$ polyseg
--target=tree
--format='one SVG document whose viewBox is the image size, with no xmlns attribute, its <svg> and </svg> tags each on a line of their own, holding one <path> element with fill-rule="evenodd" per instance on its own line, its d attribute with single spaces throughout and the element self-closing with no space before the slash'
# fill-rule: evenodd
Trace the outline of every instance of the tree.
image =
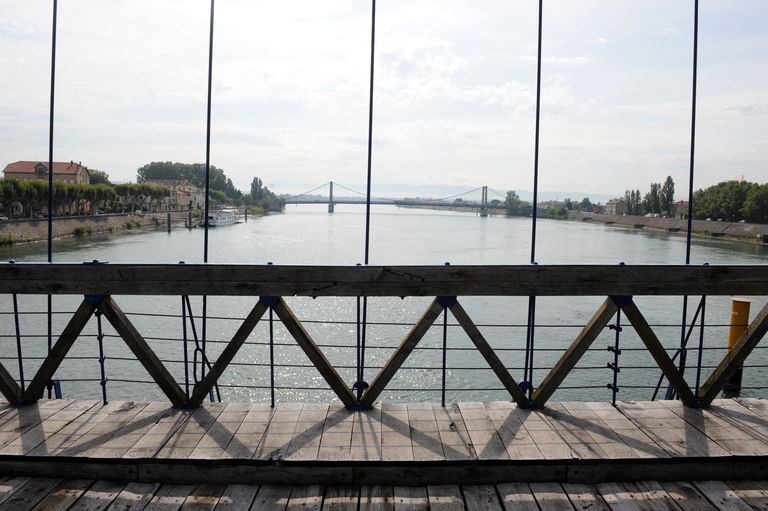
<svg viewBox="0 0 768 511">
<path fill-rule="evenodd" d="M 250 190 L 250 194 L 251 200 L 255 201 L 262 200 L 263 196 L 262 180 L 258 177 L 254 177 L 251 183 Z"/>
<path fill-rule="evenodd" d="M 584 197 L 580 202 L 581 208 L 582 211 L 591 212 L 593 212 L 593 205 L 588 197 Z"/>
<path fill-rule="evenodd" d="M 737 222 L 743 219 L 742 209 L 751 190 L 759 185 L 745 181 L 725 181 L 705 189 L 697 190 L 694 195 L 694 218 L 701 219 L 709 218 Z M 755 209 L 750 209 L 750 214 L 756 214 Z"/>
<path fill-rule="evenodd" d="M 674 203 L 674 194 L 675 190 L 674 183 L 670 175 L 666 179 L 659 193 L 660 207 L 660 212 L 670 216 Z"/>
<path fill-rule="evenodd" d="M 205 165 L 201 163 L 192 164 L 166 161 L 167 162 L 152 162 L 141 167 L 137 171 L 137 182 L 142 183 L 153 180 L 180 180 L 187 181 L 200 188 L 205 188 Z M 209 175 L 209 184 L 210 190 L 222 191 L 229 199 L 239 199 L 243 194 L 235 188 L 231 180 L 227 178 L 223 170 L 211 165 Z"/>
<path fill-rule="evenodd" d="M 109 174 L 107 172 L 97 169 L 89 169 L 90 179 L 89 183 L 92 185 L 100 184 L 104 184 L 108 185 L 112 184 L 109 178 Z"/>
<path fill-rule="evenodd" d="M 743 217 L 747 222 L 768 224 L 768 183 L 765 184 L 752 186 L 747 193 L 741 212 Z"/>
<path fill-rule="evenodd" d="M 643 200 L 643 208 L 646 213 L 650 213 L 659 214 L 661 211 L 661 205 L 659 192 L 660 192 L 660 183 L 651 183 L 650 187 L 650 191 L 646 194 Z"/>
<path fill-rule="evenodd" d="M 516 192 L 517 191 L 507 191 L 506 196 L 504 203 L 505 208 L 507 216 L 515 216 L 520 215 L 520 211 L 522 202 Z"/>
</svg>

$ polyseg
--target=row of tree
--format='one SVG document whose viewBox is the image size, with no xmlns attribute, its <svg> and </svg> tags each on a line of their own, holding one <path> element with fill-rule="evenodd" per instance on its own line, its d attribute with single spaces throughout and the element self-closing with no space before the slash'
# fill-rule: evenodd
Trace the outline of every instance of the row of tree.
<svg viewBox="0 0 768 511">
<path fill-rule="evenodd" d="M 626 190 L 624 196 L 624 213 L 631 215 L 657 214 L 661 216 L 669 216 L 673 215 L 675 186 L 672 177 L 668 175 L 663 184 L 659 183 L 650 183 L 650 190 L 642 199 L 640 190 Z"/>
<path fill-rule="evenodd" d="M 768 183 L 761 184 L 743 181 L 727 181 L 695 192 L 693 203 L 693 216 L 697 219 L 708 219 L 735 222 L 744 221 L 752 223 L 768 223 Z"/>
<path fill-rule="evenodd" d="M 226 176 L 224 170 L 211 165 L 209 175 L 209 182 L 210 196 L 215 200 L 240 205 L 258 205 L 267 208 L 273 203 L 279 201 L 278 197 L 265 186 L 260 178 L 254 177 L 251 183 L 249 195 L 244 193 L 235 187 L 231 179 Z M 155 180 L 165 180 L 186 181 L 201 189 L 205 189 L 205 163 L 186 163 L 165 161 L 148 163 L 137 170 L 137 182 L 142 183 Z"/>
<path fill-rule="evenodd" d="M 95 211 L 106 208 L 131 211 L 142 208 L 148 202 L 148 209 L 156 208 L 160 201 L 169 195 L 169 188 L 145 184 L 124 184 L 118 185 L 96 184 L 72 184 L 54 180 L 53 187 L 53 215 L 81 214 L 88 210 Z M 42 212 L 47 209 L 48 193 L 48 181 L 40 179 L 22 180 L 7 178 L 0 180 L 0 200 L 6 213 L 10 213 L 14 204 L 18 203 L 26 216 L 31 216 L 36 212 Z"/>
</svg>

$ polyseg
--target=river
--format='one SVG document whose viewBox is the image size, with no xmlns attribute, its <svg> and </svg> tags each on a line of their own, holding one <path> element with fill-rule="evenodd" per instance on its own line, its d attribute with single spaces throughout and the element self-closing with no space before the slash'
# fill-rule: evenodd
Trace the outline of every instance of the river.
<svg viewBox="0 0 768 511">
<path fill-rule="evenodd" d="M 526 218 L 482 217 L 469 213 L 373 206 L 369 263 L 373 265 L 405 264 L 528 264 L 531 251 L 531 220 Z M 353 265 L 364 261 L 364 206 L 337 205 L 335 214 L 328 214 L 324 205 L 287 206 L 285 213 L 252 218 L 243 223 L 209 230 L 209 263 Z M 546 219 L 537 223 L 536 259 L 539 264 L 680 264 L 685 262 L 685 235 Z M 204 230 L 176 227 L 171 231 L 134 231 L 54 241 L 54 262 L 108 261 L 114 263 L 202 263 Z M 348 383 L 354 382 L 355 298 L 289 298 L 288 302 Z M 602 301 L 601 297 L 537 299 L 534 382 L 539 382 Z M 528 299 L 524 298 L 468 297 L 460 300 L 517 380 L 521 379 Z M 119 297 L 115 298 L 184 387 L 181 300 L 173 297 Z M 366 378 L 369 382 L 428 304 L 426 298 L 374 298 L 370 300 Z M 447 401 L 505 399 L 506 393 L 459 327 L 448 326 Z M 382 396 L 386 399 L 440 399 L 442 327 L 434 326 Z M 259 326 L 220 381 L 223 400 L 269 400 L 267 322 Z M 333 395 L 282 326 L 275 326 L 277 400 L 333 400 Z M 106 323 L 105 349 L 108 398 L 163 399 L 161 393 Z M 612 374 L 606 365 L 614 356 L 604 348 L 615 340 L 613 331 L 605 331 L 552 399 L 609 400 Z M 100 397 L 98 349 L 95 320 L 91 322 L 58 373 L 65 397 Z M 660 373 L 630 327 L 622 330 L 618 399 L 649 399 Z M 768 260 L 768 246 L 695 236 L 692 246 L 692 264 L 765 264 Z M 208 298 L 207 349 L 211 360 L 216 357 L 257 298 Z M 20 296 L 19 301 L 26 378 L 33 374 L 45 352 L 47 341 L 43 298 Z M 682 297 L 637 297 L 637 303 L 666 347 L 674 348 L 681 340 Z M 710 367 L 722 357 L 730 309 L 728 297 L 711 297 L 707 300 L 704 363 Z M 12 374 L 18 375 L 11 296 L 0 294 L 2 361 Z M 764 395 L 768 374 L 768 350 L 757 349 L 744 372 L 745 395 Z M 45 243 L 0 248 L 0 260 L 46 261 Z M 76 304 L 76 297 L 54 297 L 54 332 L 59 332 Z M 766 297 L 755 297 L 752 316 L 764 305 Z M 695 385 L 695 368 L 685 371 L 688 382 Z M 200 314 L 200 299 L 192 299 L 193 313 Z M 689 318 L 698 303 L 698 296 L 691 301 Z M 698 344 L 698 329 L 690 342 Z"/>
</svg>

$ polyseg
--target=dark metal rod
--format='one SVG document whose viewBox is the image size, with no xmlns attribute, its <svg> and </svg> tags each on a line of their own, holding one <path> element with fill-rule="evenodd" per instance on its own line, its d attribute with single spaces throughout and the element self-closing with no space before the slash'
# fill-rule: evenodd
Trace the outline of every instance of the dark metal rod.
<svg viewBox="0 0 768 511">
<path fill-rule="evenodd" d="M 686 246 L 686 264 L 690 263 L 692 235 L 693 199 L 693 195 L 695 168 L 694 162 L 695 152 L 696 104 L 697 106 L 697 68 L 698 46 L 698 20 L 699 4 L 698 0 L 694 0 L 694 27 L 693 50 L 692 81 L 692 99 L 691 122 L 690 156 L 689 165 L 689 192 Z"/>
<path fill-rule="evenodd" d="M 182 297 L 182 325 L 183 345 L 184 365 L 185 387 L 185 394 L 188 400 L 190 396 L 189 387 L 189 363 L 188 348 L 187 325 L 187 320 L 185 304 L 185 297 Z"/>
<path fill-rule="evenodd" d="M 19 370 L 20 386 L 23 394 L 25 390 L 25 383 L 23 367 L 23 360 L 21 340 L 19 318 L 17 294 L 12 294 L 14 314 L 15 332 L 17 347 L 17 354 Z"/>
<path fill-rule="evenodd" d="M 269 347 L 270 369 L 270 385 L 271 407 L 275 408 L 275 371 L 274 348 L 274 332 L 273 309 L 270 305 L 269 312 Z"/>
<path fill-rule="evenodd" d="M 361 352 L 361 345 L 360 347 L 361 339 L 361 297 L 357 297 L 356 320 L 356 356 L 357 378 L 358 382 L 362 380 L 360 365 L 361 367 L 361 360 L 360 356 Z"/>
<path fill-rule="evenodd" d="M 106 387 L 107 383 L 105 371 L 105 360 L 103 344 L 103 338 L 104 338 L 102 326 L 101 312 L 98 308 L 96 311 L 97 325 L 97 336 L 99 351 L 100 377 L 100 384 L 102 388 L 102 398 L 104 406 L 108 403 L 107 398 L 107 392 Z"/>
<path fill-rule="evenodd" d="M 618 389 L 619 356 L 620 352 L 621 315 L 621 309 L 617 310 L 616 323 L 616 327 L 614 349 L 614 362 L 613 371 L 612 394 L 612 405 L 616 407 L 616 400 Z"/>
<path fill-rule="evenodd" d="M 211 129 L 212 78 L 213 49 L 214 33 L 214 14 L 215 0 L 211 0 L 210 9 L 209 50 L 208 56 L 207 99 L 206 130 L 205 163 L 205 203 L 204 240 L 204 255 L 203 262 L 208 263 L 209 223 L 209 207 L 210 185 L 210 151 Z"/>
<path fill-rule="evenodd" d="M 443 333 L 442 356 L 442 368 L 441 391 L 441 403 L 444 408 L 446 401 L 446 385 L 447 383 L 446 378 L 447 356 L 447 317 L 448 309 L 444 307 L 443 316 Z"/>
<path fill-rule="evenodd" d="M 700 389 L 700 382 L 702 366 L 703 348 L 704 339 L 705 319 L 706 300 L 706 296 L 702 296 L 700 305 L 701 311 L 701 320 L 699 334 L 699 341 L 697 365 L 696 382 L 695 387 L 697 396 Z"/>
<path fill-rule="evenodd" d="M 53 216 L 53 174 L 54 128 L 55 80 L 56 58 L 57 20 L 57 10 L 58 0 L 53 0 L 53 7 L 52 34 L 51 57 L 50 107 L 49 118 L 49 143 L 48 166 L 48 194 L 47 237 L 47 259 L 49 263 L 52 262 Z"/>
<path fill-rule="evenodd" d="M 52 295 L 48 293 L 47 298 L 47 354 L 50 355 L 52 348 Z M 48 384 L 48 399 L 51 399 L 52 395 L 52 385 Z"/>
<path fill-rule="evenodd" d="M 532 217 L 532 238 L 530 263 L 533 264 L 536 260 L 536 238 L 537 216 L 538 185 L 539 163 L 540 118 L 541 88 L 542 37 L 543 0 L 539 0 L 538 17 L 538 35 L 537 58 L 537 75 L 536 96 L 535 119 L 535 136 L 534 159 L 534 173 L 533 194 Z"/>
<path fill-rule="evenodd" d="M 366 337 L 367 325 L 367 297 L 363 297 L 362 323 L 361 340 L 360 352 L 359 377 L 359 381 L 362 383 L 364 380 L 365 358 Z"/>
<path fill-rule="evenodd" d="M 535 342 L 535 320 L 536 300 L 536 296 L 530 296 L 529 299 L 527 328 L 526 345 L 526 358 L 525 362 L 526 372 L 525 380 L 528 385 L 528 394 L 529 400 L 532 396 L 533 390 L 533 379 Z"/>
<path fill-rule="evenodd" d="M 365 265 L 369 264 L 370 229 L 371 203 L 372 154 L 373 103 L 374 81 L 375 34 L 376 0 L 372 0 L 371 29 L 370 64 L 369 97 L 368 124 L 367 172 L 366 205 L 366 218 L 365 239 L 364 262 Z"/>
</svg>

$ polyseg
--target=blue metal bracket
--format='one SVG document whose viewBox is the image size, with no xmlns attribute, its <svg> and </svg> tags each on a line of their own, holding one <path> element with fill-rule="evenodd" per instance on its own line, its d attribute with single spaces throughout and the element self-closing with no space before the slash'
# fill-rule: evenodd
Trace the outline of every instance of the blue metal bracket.
<svg viewBox="0 0 768 511">
<path fill-rule="evenodd" d="M 93 306 L 97 306 L 101 305 L 102 302 L 105 297 L 105 295 L 85 295 L 84 298 L 86 303 Z"/>
<path fill-rule="evenodd" d="M 457 302 L 457 296 L 438 296 L 435 301 L 445 309 L 449 308 Z"/>
<path fill-rule="evenodd" d="M 633 296 L 629 295 L 623 295 L 619 296 L 610 296 L 610 297 L 618 307 L 623 307 L 627 306 L 631 304 L 633 300 Z"/>
<path fill-rule="evenodd" d="M 261 296 L 259 300 L 262 304 L 268 307 L 272 307 L 278 303 L 279 297 L 275 296 Z"/>
</svg>

